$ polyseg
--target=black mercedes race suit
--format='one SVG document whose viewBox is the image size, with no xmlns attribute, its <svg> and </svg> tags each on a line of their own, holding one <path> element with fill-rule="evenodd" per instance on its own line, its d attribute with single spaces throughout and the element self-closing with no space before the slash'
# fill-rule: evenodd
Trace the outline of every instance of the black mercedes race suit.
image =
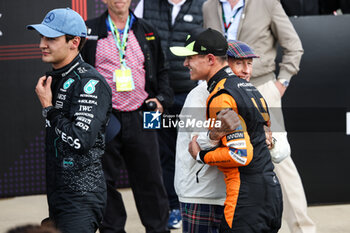
<svg viewBox="0 0 350 233">
<path fill-rule="evenodd" d="M 95 232 L 102 218 L 106 200 L 106 186 L 100 158 L 104 152 L 105 144 L 104 133 L 111 109 L 111 90 L 103 77 L 91 66 L 83 61 L 79 54 L 72 62 L 63 68 L 46 73 L 47 76 L 52 76 L 52 101 L 54 108 L 48 112 L 46 122 L 46 170 L 47 194 L 50 217 L 62 233 L 84 233 Z"/>
</svg>

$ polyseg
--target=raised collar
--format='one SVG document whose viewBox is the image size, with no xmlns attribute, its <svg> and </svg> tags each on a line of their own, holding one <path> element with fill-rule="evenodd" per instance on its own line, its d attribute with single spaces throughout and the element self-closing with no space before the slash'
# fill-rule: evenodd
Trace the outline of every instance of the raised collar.
<svg viewBox="0 0 350 233">
<path fill-rule="evenodd" d="M 51 71 L 46 72 L 46 76 L 51 76 L 54 78 L 60 78 L 64 77 L 70 73 L 73 69 L 83 62 L 83 61 L 80 54 L 78 54 L 69 64 L 59 69 L 54 69 Z"/>
<path fill-rule="evenodd" d="M 208 81 L 208 85 L 207 90 L 211 93 L 214 89 L 218 82 L 220 82 L 220 80 L 227 78 L 231 76 L 235 76 L 235 75 L 229 66 L 226 66 L 221 69 Z"/>
</svg>

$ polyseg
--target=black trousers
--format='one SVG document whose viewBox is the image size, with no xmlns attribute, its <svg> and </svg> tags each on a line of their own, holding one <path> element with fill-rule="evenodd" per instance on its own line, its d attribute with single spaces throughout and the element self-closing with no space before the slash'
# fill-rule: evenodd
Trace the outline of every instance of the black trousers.
<svg viewBox="0 0 350 233">
<path fill-rule="evenodd" d="M 125 233 L 124 229 L 126 220 L 126 210 L 121 195 L 115 188 L 116 175 L 124 161 L 128 172 L 129 180 L 134 196 L 137 209 L 142 223 L 145 227 L 147 233 L 156 233 L 170 232 L 167 227 L 167 223 L 169 215 L 169 208 L 168 201 L 162 178 L 157 137 L 157 132 L 154 130 L 147 130 L 143 129 L 143 118 L 142 111 L 122 112 L 112 111 L 119 120 L 121 124 L 121 130 L 117 136 L 110 142 L 106 145 L 106 151 L 103 157 L 103 164 L 107 185 L 107 205 L 102 224 L 100 228 L 100 233 Z"/>
<path fill-rule="evenodd" d="M 63 233 L 95 233 L 99 226 L 101 222 L 106 202 L 106 191 L 103 190 L 92 193 L 79 194 L 64 192 L 57 192 L 50 196 L 49 200 L 49 211 L 50 219 L 54 222 L 56 227 Z"/>
<path fill-rule="evenodd" d="M 219 232 L 222 233 L 277 233 L 281 226 L 283 206 L 281 188 L 277 176 L 272 172 L 257 174 L 240 174 L 241 184 L 233 220 L 232 225 L 232 229 L 228 224 L 224 215 Z"/>
</svg>

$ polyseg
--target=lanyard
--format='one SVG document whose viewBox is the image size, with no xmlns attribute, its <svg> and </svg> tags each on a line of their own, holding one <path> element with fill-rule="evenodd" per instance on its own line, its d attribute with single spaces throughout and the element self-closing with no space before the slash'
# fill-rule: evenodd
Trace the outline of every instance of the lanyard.
<svg viewBox="0 0 350 233">
<path fill-rule="evenodd" d="M 222 9 L 222 16 L 224 24 L 225 34 L 226 38 L 227 36 L 227 34 L 228 30 L 234 21 L 235 18 L 239 11 L 243 8 L 242 6 L 237 9 L 235 13 L 231 18 L 229 23 L 227 24 L 226 22 L 224 10 L 223 3 L 221 3 Z"/>
<path fill-rule="evenodd" d="M 120 63 L 126 67 L 125 58 L 126 49 L 128 37 L 128 35 L 130 27 L 129 23 L 130 21 L 130 15 L 129 15 L 123 32 L 123 36 L 122 40 L 121 40 L 119 31 L 111 19 L 109 15 L 108 18 L 108 19 L 111 31 L 117 47 L 119 51 Z"/>
</svg>

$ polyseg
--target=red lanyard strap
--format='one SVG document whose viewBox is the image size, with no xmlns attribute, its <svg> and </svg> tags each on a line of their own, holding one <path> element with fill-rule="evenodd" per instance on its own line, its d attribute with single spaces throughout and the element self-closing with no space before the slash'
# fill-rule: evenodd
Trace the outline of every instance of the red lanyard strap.
<svg viewBox="0 0 350 233">
<path fill-rule="evenodd" d="M 235 18 L 239 12 L 243 7 L 244 6 L 239 7 L 236 11 L 235 13 L 231 18 L 229 23 L 227 24 L 226 22 L 224 9 L 223 4 L 221 1 L 222 11 L 222 16 L 224 24 L 225 34 L 226 36 L 227 34 L 227 32 L 229 28 L 232 24 L 233 23 Z"/>
</svg>

